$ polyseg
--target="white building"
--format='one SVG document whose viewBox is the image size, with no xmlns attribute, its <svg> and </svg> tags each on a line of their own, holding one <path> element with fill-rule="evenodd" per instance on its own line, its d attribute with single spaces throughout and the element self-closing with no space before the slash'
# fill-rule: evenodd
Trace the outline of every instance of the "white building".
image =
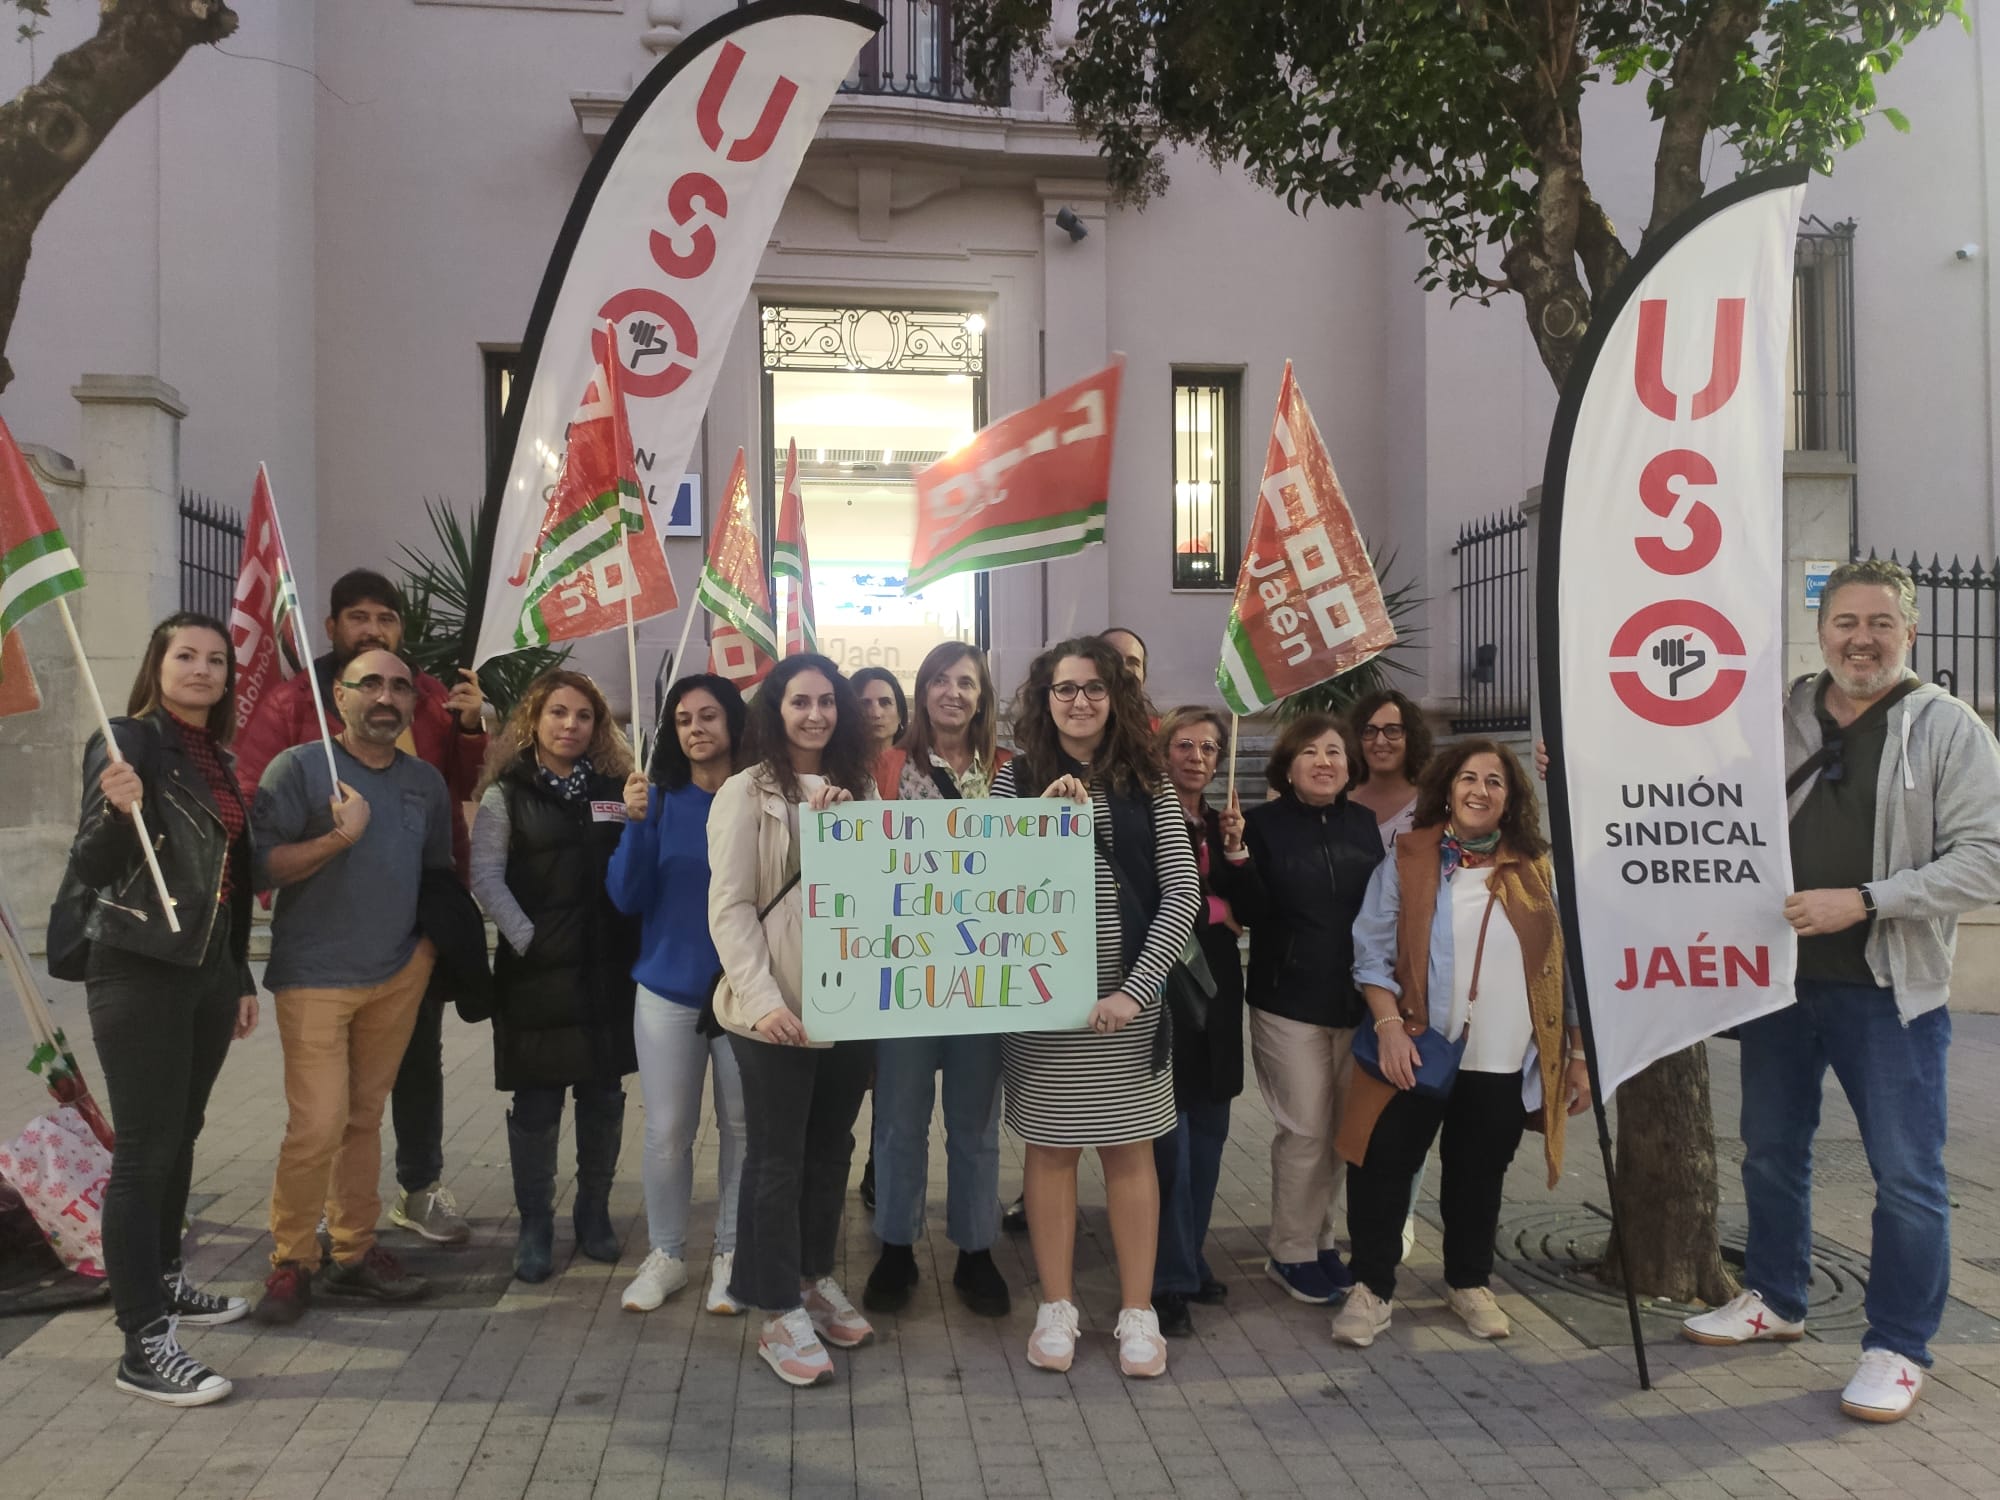
<svg viewBox="0 0 2000 1500">
<path fill-rule="evenodd" d="M 1238 173 L 1176 159 L 1169 191 L 1142 213 L 1109 202 L 1099 159 L 1030 81 L 998 112 L 957 101 L 930 4 L 893 0 L 888 63 L 870 62 L 830 110 L 768 246 L 715 389 L 703 442 L 689 460 L 711 508 L 740 444 L 766 497 L 768 454 L 794 436 L 809 456 L 808 519 L 823 627 L 853 663 L 884 659 L 908 674 L 938 633 L 984 634 L 1004 691 L 1045 636 L 1124 623 L 1151 641 L 1157 702 L 1207 699 L 1229 599 L 1228 581 L 1286 358 L 1294 362 L 1362 526 L 1430 598 L 1422 644 L 1408 651 L 1429 704 L 1448 716 L 1460 709 L 1461 669 L 1490 630 L 1460 631 L 1451 547 L 1465 523 L 1515 506 L 1539 479 L 1555 393 L 1528 340 L 1518 302 L 1456 308 L 1413 285 L 1421 245 L 1382 207 L 1294 216 Z M 239 7 L 243 27 L 224 49 L 196 52 L 120 126 L 43 223 L 8 352 L 19 373 L 0 409 L 21 439 L 84 457 L 76 386 L 85 372 L 157 377 L 180 394 L 178 484 L 241 506 L 259 461 L 269 462 L 303 582 L 315 596 L 346 567 L 393 564 L 401 544 L 430 549 L 424 497 L 477 505 L 501 375 L 592 147 L 636 79 L 725 0 L 281 0 Z M 1808 379 L 1836 386 L 1851 362 L 1851 429 L 1840 396 L 1802 400 L 1802 439 L 1855 456 L 1860 546 L 1990 556 L 2000 542 L 1993 445 L 2000 418 L 1993 251 L 2000 251 L 1999 39 L 1949 26 L 1919 41 L 1882 89 L 1913 121 L 1907 137 L 1877 126 L 1807 198 L 1826 225 L 1853 219 L 1851 329 L 1832 290 L 1816 295 Z M 928 622 L 839 608 L 872 597 L 857 577 L 900 565 L 913 463 L 1104 362 L 1117 350 L 1128 360 L 1107 545 L 1080 557 L 939 591 Z M 1586 160 L 1595 189 L 1634 243 L 1648 204 L 1654 131 L 1636 88 L 1592 100 Z M 944 330 L 972 353 L 875 371 L 891 322 Z M 777 354 L 783 332 L 866 309 L 834 358 Z M 34 56 L 40 66 L 93 18 L 60 6 Z M 668 542 L 674 575 L 690 594 L 702 541 Z M 0 87 L 27 82 L 29 51 L 0 48 Z M 671 616 L 643 628 L 653 659 L 679 631 Z M 1213 516 L 1184 503 L 1206 484 L 1223 500 Z M 615 646 L 584 653 L 616 685 Z M 130 664 L 104 673 L 118 697 Z"/>
</svg>

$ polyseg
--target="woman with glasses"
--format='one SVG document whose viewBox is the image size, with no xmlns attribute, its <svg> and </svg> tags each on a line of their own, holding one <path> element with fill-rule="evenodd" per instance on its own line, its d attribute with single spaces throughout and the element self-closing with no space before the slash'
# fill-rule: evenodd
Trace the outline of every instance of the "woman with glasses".
<svg viewBox="0 0 2000 1500">
<path fill-rule="evenodd" d="M 1119 1363 L 1126 1376 L 1157 1377 L 1166 1368 L 1166 1349 L 1152 1301 L 1160 1193 L 1151 1142 L 1174 1130 L 1175 1108 L 1162 985 L 1187 943 L 1200 905 L 1200 883 L 1180 804 L 1162 774 L 1143 690 L 1116 651 L 1099 638 L 1061 642 L 1033 660 L 1012 713 L 1018 754 L 995 779 L 994 797 L 1043 796 L 1090 802 L 1099 839 L 1095 862 L 1098 998 L 1084 1029 L 1010 1034 L 1003 1039 L 1006 1124 L 1024 1139 L 1027 1221 L 1043 1296 L 1026 1357 L 1039 1369 L 1068 1370 L 1080 1325 L 1074 1295 L 1077 1171 L 1083 1148 L 1096 1147 L 1103 1172 L 1120 1287 Z"/>
<path fill-rule="evenodd" d="M 990 1251 L 1000 1223 L 998 1197 L 1001 1046 L 997 1033 L 888 1039 L 877 1043 L 874 1122 L 877 1165 L 874 1225 L 883 1250 L 864 1288 L 863 1307 L 872 1312 L 896 1312 L 906 1305 L 919 1277 L 915 1249 L 923 1233 L 930 1122 L 941 1087 L 947 1150 L 947 1234 L 958 1250 L 952 1285 L 968 1308 L 984 1317 L 1006 1316 L 1012 1297 Z M 907 800 L 952 800 L 984 796 L 1007 753 L 996 748 L 997 700 L 983 652 L 953 640 L 931 649 L 918 669 L 912 722 L 900 745 L 878 761 L 877 780 L 885 796 Z"/>
<path fill-rule="evenodd" d="M 1348 720 L 1362 750 L 1348 797 L 1375 816 L 1385 852 L 1392 847 L 1397 836 L 1411 828 L 1418 797 L 1417 784 L 1428 762 L 1433 747 L 1430 732 L 1417 705 L 1399 691 L 1384 689 L 1358 700 L 1349 711 Z"/>
<path fill-rule="evenodd" d="M 1266 777 L 1277 796 L 1243 814 L 1240 827 L 1224 822 L 1225 857 L 1240 871 L 1234 913 L 1253 933 L 1247 993 L 1253 1060 L 1259 1085 L 1276 1127 L 1270 1151 L 1272 1182 L 1268 1275 L 1297 1301 L 1326 1304 L 1352 1283 L 1336 1249 L 1337 1227 L 1332 1210 L 1345 1170 L 1333 1144 L 1352 1067 L 1352 1040 L 1365 1011 L 1353 981 L 1353 926 L 1371 875 L 1384 856 L 1374 816 L 1345 795 L 1357 753 L 1346 721 L 1326 713 L 1305 713 L 1287 723 L 1272 751 Z"/>
<path fill-rule="evenodd" d="M 607 869 L 626 827 L 624 792 L 632 756 L 598 687 L 583 673 L 551 669 L 531 683 L 500 733 L 472 832 L 471 890 L 502 936 L 495 958 L 493 1033 L 495 1086 L 513 1093 L 507 1136 L 519 1223 L 513 1270 L 522 1282 L 539 1283 L 551 1275 L 559 1136 L 566 1091 L 574 1094 L 577 1185 L 572 1217 L 578 1248 L 591 1259 L 615 1264 L 621 1252 L 607 1206 L 619 1156 L 625 1105 L 622 1078 L 635 1070 L 633 965 L 638 953 L 639 925 L 612 904 Z"/>
<path fill-rule="evenodd" d="M 1241 929 L 1231 908 L 1239 871 L 1224 856 L 1224 829 L 1230 826 L 1240 838 L 1241 814 L 1234 804 L 1220 812 L 1208 806 L 1204 796 L 1229 748 L 1225 718 L 1215 710 L 1194 705 L 1172 711 L 1158 731 L 1168 773 L 1198 861 L 1202 899 L 1195 932 L 1216 986 L 1203 1031 L 1176 1028 L 1172 1040 L 1176 1116 L 1174 1131 L 1153 1142 L 1162 1201 L 1152 1302 L 1165 1336 L 1187 1336 L 1193 1332 L 1189 1303 L 1220 1304 L 1230 1289 L 1213 1274 L 1203 1254 L 1230 1120 L 1230 1104 L 1243 1089 L 1243 978 L 1238 945 Z"/>
</svg>

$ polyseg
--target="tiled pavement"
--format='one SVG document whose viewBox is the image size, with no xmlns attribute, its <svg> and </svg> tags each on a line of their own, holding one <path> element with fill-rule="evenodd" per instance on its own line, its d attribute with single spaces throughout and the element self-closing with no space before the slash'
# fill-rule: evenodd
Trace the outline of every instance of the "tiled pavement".
<svg viewBox="0 0 2000 1500">
<path fill-rule="evenodd" d="M 1209 1257 L 1235 1289 L 1227 1309 L 1198 1309 L 1199 1337 L 1173 1345 L 1169 1376 L 1151 1384 L 1121 1380 L 1108 1338 L 1116 1301 L 1099 1180 L 1087 1178 L 1079 1270 L 1087 1336 L 1067 1378 L 1025 1365 L 1032 1292 L 998 1325 L 971 1316 L 946 1292 L 952 1253 L 935 1223 L 916 1303 L 867 1349 L 837 1357 L 838 1384 L 794 1394 L 754 1359 L 752 1323 L 704 1315 L 694 1287 L 648 1317 L 621 1312 L 616 1295 L 644 1250 L 636 1166 L 642 1124 L 635 1082 L 616 1208 L 629 1250 L 619 1269 L 579 1260 L 539 1289 L 475 1276 L 444 1307 L 389 1311 L 317 1308 L 299 1328 L 267 1332 L 248 1322 L 192 1334 L 190 1344 L 238 1381 L 237 1395 L 220 1406 L 179 1414 L 117 1394 L 110 1380 L 118 1339 L 104 1307 L 56 1315 L 0 1359 L 0 1497 L 247 1496 L 686 1497 L 844 1496 L 1287 1497 L 1356 1492 L 1373 1500 L 1617 1496 L 2000 1496 L 2000 1341 L 1944 1343 L 1924 1404 L 1900 1427 L 1870 1428 L 1841 1418 L 1835 1400 L 1856 1352 L 1847 1342 L 1713 1352 L 1659 1337 L 1650 1345 L 1656 1390 L 1639 1392 L 1628 1349 L 1590 1350 L 1528 1299 L 1502 1288 L 1516 1335 L 1500 1345 L 1471 1341 L 1442 1310 L 1435 1228 L 1425 1231 L 1391 1332 L 1366 1353 L 1333 1348 L 1323 1312 L 1289 1302 L 1259 1274 L 1268 1119 L 1252 1091 L 1239 1106 Z M 283 1115 L 276 1037 L 268 1022 L 224 1070 L 198 1158 L 197 1274 L 248 1293 L 263 1269 L 265 1193 Z M 1954 1051 L 1955 1295 L 1986 1318 L 2000 1314 L 2000 1018 L 1963 1017 Z M 448 1174 L 477 1226 L 463 1265 L 503 1267 L 512 1232 L 502 1101 L 492 1090 L 485 1035 L 448 1020 Z M 1818 1202 L 1821 1234 L 1866 1251 L 1867 1187 L 1840 1173 Z M 1587 1131 L 1581 1132 L 1557 1201 L 1604 1200 Z M 10 1066 L 0 1077 L 0 1119 L 12 1129 L 41 1107 L 34 1080 Z M 874 1252 L 859 1210 L 848 1218 L 844 1276 L 857 1293 Z M 1541 1207 L 1538 1153 L 1524 1151 L 1509 1201 Z M 1714 1048 L 1719 1114 L 1734 1119 L 1734 1048 Z M 93 1074 L 78 994 L 57 984 L 63 1015 Z M 1006 1242 L 998 1253 L 1018 1292 L 1030 1278 L 1025 1243 Z M 21 1024 L 7 1006 L 0 1057 L 22 1056 Z M 1852 1137 L 1853 1121 L 1834 1096 L 1823 1135 Z M 942 1141 L 932 1151 L 935 1219 L 942 1220 Z M 701 1195 L 713 1192 L 713 1136 L 703 1137 Z M 713 1201 L 697 1210 L 693 1243 L 705 1249 Z M 1008 1140 L 1004 1189 L 1018 1184 L 1018 1144 Z M 21 1332 L 0 1323 L 0 1349 Z"/>
</svg>

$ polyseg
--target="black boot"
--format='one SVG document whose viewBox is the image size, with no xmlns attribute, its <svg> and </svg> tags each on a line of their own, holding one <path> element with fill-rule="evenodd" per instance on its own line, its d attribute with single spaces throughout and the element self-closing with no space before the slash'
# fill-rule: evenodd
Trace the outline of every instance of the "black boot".
<svg viewBox="0 0 2000 1500">
<path fill-rule="evenodd" d="M 577 1190 L 573 1208 L 573 1224 L 579 1249 L 589 1258 L 606 1263 L 617 1263 L 621 1249 L 609 1213 L 609 1199 L 619 1155 L 626 1098 L 621 1090 L 611 1093 L 578 1095 L 575 1122 L 577 1166 Z"/>
<path fill-rule="evenodd" d="M 125 1351 L 114 1382 L 119 1390 L 176 1407 L 200 1406 L 224 1399 L 233 1391 L 232 1383 L 180 1348 L 174 1318 L 163 1315 L 142 1328 L 125 1334 Z"/>
<path fill-rule="evenodd" d="M 1011 1295 L 1005 1280 L 992 1259 L 990 1250 L 982 1249 L 975 1251 L 960 1250 L 953 1278 L 954 1286 L 967 1307 L 982 1317 L 1005 1317 L 1011 1309 Z"/>
<path fill-rule="evenodd" d="M 537 1283 L 547 1280 L 553 1269 L 553 1224 L 556 1162 L 560 1122 L 538 1129 L 524 1127 L 513 1110 L 507 1114 L 509 1148 L 519 1225 L 514 1261 L 515 1275 L 524 1282 Z"/>
<path fill-rule="evenodd" d="M 865 1282 L 862 1302 L 867 1311 L 889 1313 L 900 1311 L 908 1303 L 919 1278 L 912 1247 L 884 1242 L 878 1261 Z"/>
</svg>

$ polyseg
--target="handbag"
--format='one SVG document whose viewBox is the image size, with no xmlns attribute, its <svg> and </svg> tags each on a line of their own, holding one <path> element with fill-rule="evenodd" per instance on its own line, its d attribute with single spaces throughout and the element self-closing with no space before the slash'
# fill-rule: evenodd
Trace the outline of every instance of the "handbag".
<svg viewBox="0 0 2000 1500">
<path fill-rule="evenodd" d="M 1162 996 L 1175 1028 L 1199 1034 L 1207 1029 L 1209 1006 L 1217 992 L 1217 987 L 1198 939 L 1192 931 L 1183 949 L 1170 968 L 1162 986 Z M 1116 855 L 1100 828 L 1096 836 L 1097 846 L 1111 872 L 1122 905 L 1132 907 L 1142 930 L 1146 924 L 1135 895 L 1128 886 Z"/>
<path fill-rule="evenodd" d="M 726 1031 L 715 1014 L 715 995 L 725 976 L 725 971 L 719 967 L 711 980 L 695 1028 L 697 1035 L 714 1039 L 723 1036 Z M 794 872 L 757 914 L 760 926 L 790 891 L 800 883 L 800 872 Z"/>
<path fill-rule="evenodd" d="M 1422 1025 L 1414 1032 L 1406 1031 L 1413 1018 L 1403 1016 L 1406 1032 L 1416 1046 L 1418 1056 L 1412 1092 L 1428 1097 L 1442 1099 L 1451 1093 L 1466 1045 L 1470 1022 L 1455 1043 L 1434 1029 Z M 1377 1080 L 1389 1082 L 1381 1069 L 1379 1031 L 1372 1026 L 1356 1031 L 1352 1049 L 1355 1063 Z M 1483 913 L 1468 994 L 1468 1006 L 1476 1001 L 1486 935 L 1499 891 L 1489 885 L 1488 899 Z"/>
</svg>

